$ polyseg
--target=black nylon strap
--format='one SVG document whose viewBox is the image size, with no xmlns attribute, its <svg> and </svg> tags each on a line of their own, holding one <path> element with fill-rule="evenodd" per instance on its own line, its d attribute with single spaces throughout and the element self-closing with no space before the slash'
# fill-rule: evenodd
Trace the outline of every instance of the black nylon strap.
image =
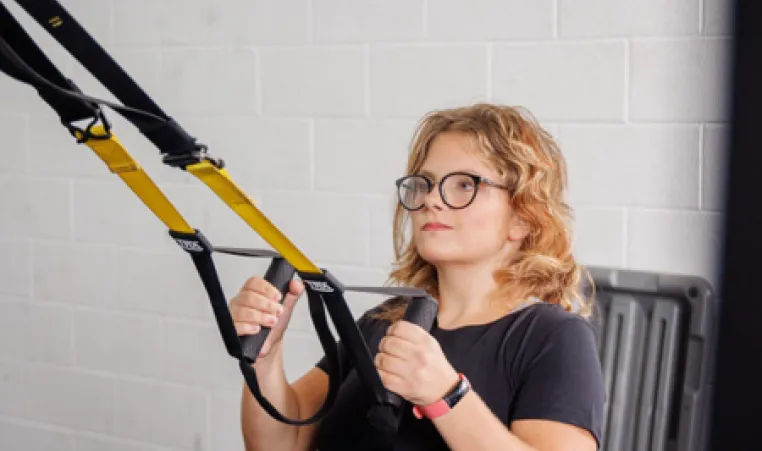
<svg viewBox="0 0 762 451">
<path fill-rule="evenodd" d="M 30 37 L 2 3 L 0 3 L 0 70 L 20 81 L 31 85 L 37 89 L 39 95 L 57 112 L 63 123 L 70 123 L 85 119 L 95 119 L 99 117 L 99 109 L 98 105 L 89 101 L 60 93 L 43 85 L 30 74 L 30 72 L 45 74 L 45 78 L 51 83 L 75 92 L 80 92 L 75 84 L 58 70 Z"/>
<path fill-rule="evenodd" d="M 166 128 L 167 120 L 150 112 L 96 98 L 83 94 L 72 81 L 66 78 L 47 57 L 1 2 L 0 4 L 0 69 L 8 75 L 35 88 L 41 97 L 59 116 L 62 122 L 71 131 L 75 130 L 82 131 L 86 137 L 99 138 L 77 127 L 72 123 L 84 119 L 92 119 L 92 125 L 99 120 L 105 124 L 107 132 L 110 127 L 99 105 L 106 105 L 118 112 L 133 123 L 140 123 L 146 129 L 160 129 L 155 133 L 160 134 L 162 128 Z"/>
<path fill-rule="evenodd" d="M 249 389 L 260 404 L 273 418 L 290 425 L 307 425 L 320 420 L 330 411 L 336 399 L 340 385 L 341 365 L 337 348 L 326 319 L 322 298 L 319 293 L 308 291 L 308 300 L 311 317 L 314 323 L 322 346 L 326 354 L 329 372 L 329 389 L 325 401 L 319 410 L 309 418 L 299 420 L 285 417 L 263 395 L 257 381 L 256 372 L 251 365 L 251 361 L 244 355 L 214 263 L 212 257 L 213 248 L 199 231 L 194 235 L 170 231 L 170 235 L 176 240 L 184 240 L 181 248 L 189 253 L 207 292 L 219 330 L 228 353 L 239 361 L 239 366 Z M 189 246 L 187 242 L 195 242 L 195 246 Z"/>
<path fill-rule="evenodd" d="M 134 124 L 140 124 L 139 129 L 158 147 L 176 149 L 187 147 L 184 145 L 176 145 L 180 141 L 193 143 L 193 151 L 180 155 L 170 155 L 166 160 L 172 160 L 171 165 L 183 168 L 188 164 L 207 159 L 219 167 L 224 167 L 223 160 L 214 159 L 205 154 L 206 148 L 203 144 L 195 144 L 195 139 L 184 131 L 172 118 L 166 120 L 151 113 L 86 95 L 77 90 L 68 89 L 55 84 L 28 65 L 24 58 L 15 51 L 6 40 L 0 39 L 0 69 L 9 75 L 36 88 L 42 97 L 59 115 L 69 130 L 79 130 L 85 135 L 82 140 L 89 138 L 99 138 L 65 120 L 67 118 L 78 118 L 79 112 L 66 110 L 72 103 L 86 106 L 96 105 L 93 113 L 84 117 L 94 117 L 91 126 L 99 120 L 104 123 L 108 132 L 110 126 L 98 105 L 105 105 L 120 113 L 124 117 Z M 73 99 L 73 102 L 65 103 L 48 101 L 57 98 Z M 70 81 L 67 85 L 75 86 Z M 108 134 L 102 138 L 109 138 Z M 178 135 L 182 138 L 178 142 Z"/>
<path fill-rule="evenodd" d="M 245 357 L 233 323 L 211 254 L 213 250 L 211 245 L 198 230 L 195 235 L 191 235 L 169 231 L 172 238 L 197 242 L 199 246 L 188 246 L 187 243 L 181 247 L 189 253 L 203 282 L 212 305 L 217 324 L 229 354 L 239 361 L 239 367 L 249 389 L 264 410 L 272 417 L 284 423 L 297 426 L 310 424 L 319 421 L 329 413 L 334 404 L 340 390 L 342 369 L 337 346 L 328 325 L 324 308 L 325 300 L 319 292 L 308 289 L 307 292 L 310 314 L 326 356 L 329 376 L 329 389 L 323 405 L 309 418 L 297 420 L 283 416 L 263 395 L 259 386 L 256 373 L 249 360 Z M 372 427 L 363 444 L 356 444 L 369 451 L 393 451 L 398 427 L 402 412 L 397 410 L 390 405 L 375 399 L 367 417 Z M 355 359 L 355 364 L 369 371 L 373 364 L 369 359 Z M 364 385 L 368 384 L 368 378 L 361 375 L 361 379 Z M 350 347 L 350 359 L 353 353 Z M 361 287 L 358 291 L 364 291 Z"/>
<path fill-rule="evenodd" d="M 135 82 L 121 67 L 94 39 L 59 2 L 52 0 L 15 0 L 18 4 L 48 32 L 122 103 L 153 114 L 165 120 L 170 119 L 160 108 Z"/>
<path fill-rule="evenodd" d="M 262 396 L 257 382 L 255 370 L 247 363 L 245 358 L 239 360 L 240 365 L 248 386 L 263 408 L 273 417 L 282 422 L 293 425 L 306 425 L 319 421 L 329 413 L 335 402 L 340 386 L 341 366 L 336 344 L 331 335 L 324 313 L 319 294 L 308 292 L 308 299 L 311 316 L 318 332 L 319 338 L 327 357 L 329 377 L 329 390 L 321 408 L 310 417 L 302 420 L 296 420 L 285 417 Z"/>
<path fill-rule="evenodd" d="M 204 145 L 196 143 L 196 139 L 189 134 L 175 121 L 164 112 L 148 95 L 69 13 L 61 4 L 54 0 L 17 0 L 17 3 L 47 31 L 78 61 L 124 105 L 120 105 L 102 100 L 79 96 L 51 80 L 48 82 L 56 87 L 59 92 L 66 92 L 71 96 L 89 100 L 101 105 L 107 105 L 117 111 L 139 129 L 141 133 L 159 149 L 162 154 L 172 156 L 166 163 L 183 168 L 188 164 L 206 158 Z M 37 77 L 48 81 L 50 75 L 45 66 L 40 66 Z M 29 36 L 17 36 L 19 42 L 29 42 L 35 45 Z M 23 61 L 27 61 L 31 55 L 17 51 Z M 26 44 L 20 48 L 21 52 L 30 45 Z M 38 88 L 43 82 L 38 79 Z M 222 162 L 215 161 L 219 166 Z"/>
<path fill-rule="evenodd" d="M 0 70 L 17 79 L 34 87 L 40 95 L 57 113 L 68 130 L 80 129 L 73 125 L 74 121 L 86 118 L 92 118 L 92 125 L 99 120 L 103 121 L 108 132 L 110 127 L 98 105 L 106 105 L 119 112 L 126 117 L 143 116 L 147 113 L 86 95 L 77 90 L 72 82 L 64 83 L 74 89 L 69 89 L 57 85 L 33 69 L 19 53 L 5 40 L 0 37 Z M 88 113 L 84 114 L 84 109 L 89 109 Z M 55 73 L 46 74 L 55 77 Z M 85 137 L 99 138 L 89 135 Z M 89 105 L 95 105 L 91 110 Z"/>
<path fill-rule="evenodd" d="M 36 88 L 42 97 L 59 115 L 68 127 L 74 121 L 90 117 L 105 120 L 98 105 L 106 105 L 117 111 L 130 121 L 172 161 L 182 168 L 187 161 L 205 157 L 205 146 L 200 145 L 173 120 L 167 116 L 56 0 L 17 0 L 19 4 L 111 92 L 125 105 L 121 105 L 84 95 L 56 69 L 0 2 L 4 13 L 0 18 L 0 27 L 4 32 L 0 37 L 0 68 L 9 75 Z M 336 398 L 340 383 L 341 366 L 336 346 L 325 316 L 323 295 L 307 289 L 310 312 L 320 340 L 327 357 L 330 379 L 328 395 L 321 409 L 308 419 L 300 420 L 289 419 L 280 414 L 262 394 L 250 361 L 243 354 L 211 256 L 212 248 L 202 238 L 204 252 L 189 252 L 208 293 L 221 335 L 229 354 L 239 360 L 240 367 L 249 388 L 262 407 L 273 417 L 284 423 L 295 425 L 306 425 L 322 419 L 330 410 Z M 377 376 L 371 360 L 355 351 L 366 344 L 358 341 L 350 344 L 357 368 L 366 384 L 371 381 L 370 391 L 376 395 L 375 402 L 387 402 L 384 398 L 378 399 L 380 389 L 375 382 Z M 387 407 L 374 408 L 385 432 L 397 431 L 394 419 L 383 413 Z M 333 308 L 331 314 L 339 313 L 340 323 L 347 324 L 346 312 Z M 347 326 L 339 328 L 340 332 L 346 332 Z M 350 334 L 350 341 L 355 341 L 356 336 Z"/>
</svg>

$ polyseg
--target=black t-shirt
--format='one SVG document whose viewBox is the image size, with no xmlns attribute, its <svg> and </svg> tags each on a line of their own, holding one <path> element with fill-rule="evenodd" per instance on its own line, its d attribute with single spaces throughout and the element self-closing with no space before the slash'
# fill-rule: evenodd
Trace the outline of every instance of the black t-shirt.
<svg viewBox="0 0 762 451">
<path fill-rule="evenodd" d="M 449 330 L 440 329 L 435 320 L 431 333 L 439 342 L 445 355 L 456 371 L 464 373 L 471 383 L 472 388 L 506 426 L 517 419 L 548 419 L 571 424 L 589 430 L 600 444 L 605 393 L 594 331 L 588 321 L 555 305 L 541 302 L 511 313 L 487 324 L 471 325 Z M 344 379 L 332 410 L 322 421 L 317 432 L 316 449 L 320 451 L 361 450 L 365 439 L 371 436 L 367 420 L 368 398 L 354 369 L 339 342 Z M 400 423 L 395 451 L 422 451 L 449 450 L 448 446 L 430 420 L 417 418 L 407 409 Z M 389 326 L 388 322 L 369 318 L 368 311 L 356 321 L 374 357 L 377 352 L 379 342 Z M 316 365 L 326 372 L 328 364 L 324 356 Z"/>
</svg>

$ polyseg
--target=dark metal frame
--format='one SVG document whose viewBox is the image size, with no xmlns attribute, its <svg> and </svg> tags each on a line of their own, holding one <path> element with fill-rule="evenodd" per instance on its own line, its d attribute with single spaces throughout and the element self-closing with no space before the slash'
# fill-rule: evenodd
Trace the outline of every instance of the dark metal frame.
<svg viewBox="0 0 762 451">
<path fill-rule="evenodd" d="M 726 203 L 722 260 L 721 299 L 713 403 L 708 433 L 710 450 L 730 450 L 757 449 L 759 445 L 759 409 L 762 404 L 762 365 L 760 361 L 762 354 L 762 300 L 759 270 L 762 253 L 762 203 L 759 198 L 762 192 L 762 148 L 759 137 L 760 107 L 762 103 L 762 3 L 758 0 L 735 0 L 733 18 L 732 71 L 728 87 L 730 131 L 726 145 L 727 151 Z"/>
</svg>

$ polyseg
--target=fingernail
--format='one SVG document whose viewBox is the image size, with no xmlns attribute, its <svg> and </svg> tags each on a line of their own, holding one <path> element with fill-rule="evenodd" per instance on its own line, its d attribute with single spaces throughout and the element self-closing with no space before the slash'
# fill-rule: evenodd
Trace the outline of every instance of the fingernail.
<svg viewBox="0 0 762 451">
<path fill-rule="evenodd" d="M 284 309 L 282 305 L 278 305 L 276 309 L 276 315 L 280 316 L 283 313 Z"/>
</svg>

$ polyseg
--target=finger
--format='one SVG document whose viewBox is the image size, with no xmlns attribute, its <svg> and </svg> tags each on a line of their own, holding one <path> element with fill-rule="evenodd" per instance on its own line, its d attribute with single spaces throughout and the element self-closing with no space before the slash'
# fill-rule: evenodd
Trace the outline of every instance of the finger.
<svg viewBox="0 0 762 451">
<path fill-rule="evenodd" d="M 238 306 L 259 310 L 274 315 L 280 315 L 283 311 L 283 306 L 279 304 L 279 302 L 268 298 L 259 293 L 251 291 L 243 291 L 236 297 L 238 298 L 237 302 Z"/>
<path fill-rule="evenodd" d="M 236 330 L 237 335 L 253 335 L 259 333 L 261 330 L 261 325 L 244 322 L 240 322 L 234 321 L 234 325 Z"/>
<path fill-rule="evenodd" d="M 406 390 L 407 385 L 403 379 L 397 375 L 390 373 L 382 369 L 381 368 L 378 372 L 383 385 L 386 389 L 399 395 L 403 396 L 407 393 Z"/>
<path fill-rule="evenodd" d="M 375 358 L 375 364 L 378 369 L 397 376 L 403 377 L 408 371 L 406 361 L 398 357 L 383 353 L 378 353 Z"/>
<path fill-rule="evenodd" d="M 263 278 L 261 277 L 251 277 L 246 281 L 241 289 L 241 292 L 251 292 L 258 293 L 274 301 L 279 302 L 282 297 L 282 293 L 272 284 Z"/>
<path fill-rule="evenodd" d="M 380 340 L 378 350 L 382 353 L 389 354 L 389 355 L 404 359 L 414 355 L 416 348 L 415 344 L 409 341 L 393 335 L 387 335 Z"/>
<path fill-rule="evenodd" d="M 388 328 L 387 335 L 393 336 L 410 342 L 417 343 L 426 340 L 430 338 L 430 334 L 418 325 L 405 320 L 401 320 L 396 322 Z"/>
<path fill-rule="evenodd" d="M 261 310 L 245 307 L 241 307 L 236 309 L 235 313 L 231 312 L 231 315 L 235 323 L 236 322 L 258 324 L 263 326 L 272 327 L 277 324 L 278 318 L 276 315 L 265 312 Z"/>
</svg>

